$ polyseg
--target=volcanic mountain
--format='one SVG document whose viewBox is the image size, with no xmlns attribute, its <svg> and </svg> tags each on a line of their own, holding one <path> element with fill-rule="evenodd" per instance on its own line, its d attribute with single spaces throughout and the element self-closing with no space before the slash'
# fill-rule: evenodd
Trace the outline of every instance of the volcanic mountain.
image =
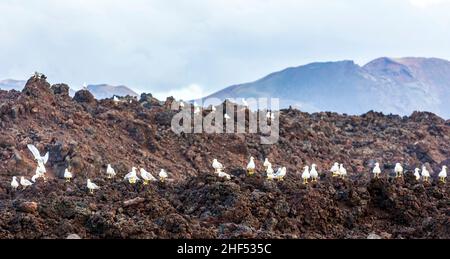
<svg viewBox="0 0 450 259">
<path fill-rule="evenodd" d="M 222 100 L 229 98 L 252 98 L 265 97 L 280 98 L 281 109 L 291 106 L 307 112 L 330 111 L 357 115 L 372 110 L 403 115 L 408 115 L 415 111 L 427 111 L 435 113 L 445 118 L 450 118 L 450 107 L 447 103 L 450 99 L 450 62 L 442 59 L 432 58 L 388 58 L 384 57 L 372 61 L 362 67 L 351 61 L 313 63 L 276 72 L 254 82 L 230 86 L 205 98 L 218 98 Z"/>
</svg>

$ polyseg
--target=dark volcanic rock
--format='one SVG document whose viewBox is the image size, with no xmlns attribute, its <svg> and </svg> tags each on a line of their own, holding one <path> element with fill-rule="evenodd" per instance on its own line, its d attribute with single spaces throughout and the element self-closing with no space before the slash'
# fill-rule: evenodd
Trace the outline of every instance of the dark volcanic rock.
<svg viewBox="0 0 450 259">
<path fill-rule="evenodd" d="M 280 140 L 272 145 L 261 145 L 259 134 L 176 134 L 170 129 L 172 118 L 178 112 L 169 110 L 172 99 L 168 99 L 165 107 L 150 95 L 142 96 L 140 102 L 126 100 L 116 103 L 110 99 L 97 102 L 88 91 L 78 91 L 74 99 L 64 98 L 67 89 L 65 85 L 49 86 L 45 79 L 36 77 L 29 80 L 23 92 L 0 92 L 0 238 L 66 238 L 74 233 L 84 238 L 279 238 L 449 238 L 449 184 L 438 183 L 437 174 L 443 165 L 450 165 L 450 124 L 431 113 L 418 113 L 405 117 L 369 112 L 361 116 L 347 116 L 329 112 L 309 114 L 293 109 L 280 111 Z M 46 165 L 48 182 L 40 181 L 27 189 L 11 190 L 10 184 L 12 176 L 25 176 L 28 180 L 36 171 L 36 162 L 26 147 L 30 143 L 35 144 L 41 153 L 50 152 L 50 158 Z M 168 182 L 130 185 L 122 181 L 124 175 L 130 171 L 132 166 L 144 168 L 155 176 L 163 168 L 169 172 Z M 268 157 L 276 170 L 281 166 L 288 167 L 285 181 L 266 181 L 261 162 Z M 316 163 L 321 177 L 318 183 L 303 185 L 301 177 L 302 167 Z M 224 164 L 226 172 L 233 176 L 228 182 L 214 175 L 210 164 L 215 157 Z M 344 180 L 331 177 L 328 170 L 335 161 L 345 164 L 349 177 Z M 431 183 L 417 182 L 411 172 L 425 164 L 432 172 Z M 245 167 L 250 156 L 256 157 L 257 173 L 251 177 L 246 176 Z M 391 178 L 396 161 L 401 162 L 406 170 L 404 179 Z M 373 180 L 371 170 L 376 161 L 383 165 L 382 179 Z M 86 178 L 92 180 L 102 188 L 90 196 L 86 189 Z M 105 179 L 106 164 L 111 164 L 117 171 L 117 179 Z M 60 177 L 67 166 L 74 174 L 73 180 L 67 183 Z"/>
<path fill-rule="evenodd" d="M 65 96 L 69 96 L 69 89 L 70 89 L 68 85 L 64 84 L 56 84 L 51 86 L 51 90 L 52 90 L 54 94 Z"/>
<path fill-rule="evenodd" d="M 95 99 L 93 95 L 87 90 L 83 90 L 85 89 L 81 90 L 80 90 L 75 93 L 74 100 L 80 103 L 95 103 Z"/>
</svg>

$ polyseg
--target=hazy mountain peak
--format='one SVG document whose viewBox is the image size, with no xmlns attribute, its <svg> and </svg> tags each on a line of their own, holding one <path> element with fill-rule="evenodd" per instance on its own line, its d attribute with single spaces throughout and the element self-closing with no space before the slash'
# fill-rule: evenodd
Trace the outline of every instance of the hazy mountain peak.
<svg viewBox="0 0 450 259">
<path fill-rule="evenodd" d="M 342 113 L 359 114 L 372 110 L 405 115 L 410 114 L 416 110 L 433 112 L 446 118 L 450 117 L 450 108 L 445 104 L 450 96 L 450 62 L 442 59 L 432 58 L 417 58 L 413 57 L 397 58 L 382 57 L 374 60 L 361 67 L 350 60 L 330 62 L 316 62 L 296 67 L 289 68 L 273 73 L 254 82 L 236 85 L 224 89 L 209 96 L 221 99 L 232 98 L 271 97 L 280 99 L 281 108 L 293 106 L 307 112 L 326 111 L 333 111 Z"/>
<path fill-rule="evenodd" d="M 138 96 L 138 94 L 129 88 L 123 85 L 115 86 L 107 84 L 96 84 L 94 85 L 88 85 L 87 88 L 95 97 L 97 99 L 103 99 L 110 98 L 114 95 L 119 96 Z"/>
</svg>

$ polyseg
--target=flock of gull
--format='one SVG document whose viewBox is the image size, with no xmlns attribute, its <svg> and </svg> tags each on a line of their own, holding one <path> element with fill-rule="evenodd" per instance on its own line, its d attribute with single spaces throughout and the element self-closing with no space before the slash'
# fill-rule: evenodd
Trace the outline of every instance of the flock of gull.
<svg viewBox="0 0 450 259">
<path fill-rule="evenodd" d="M 275 172 L 268 158 L 267 157 L 263 163 L 268 181 L 269 180 L 276 180 L 283 181 L 287 173 L 286 167 L 281 167 Z M 309 181 L 314 182 L 318 182 L 319 178 L 319 174 L 316 164 L 312 164 L 311 167 L 305 166 L 302 174 L 301 175 L 304 184 L 308 184 Z M 333 164 L 330 170 L 332 177 L 346 178 L 347 172 L 343 164 L 336 163 Z M 417 181 L 423 180 L 423 182 L 430 182 L 430 173 L 424 165 L 421 172 L 419 168 L 415 168 L 414 175 Z M 217 175 L 222 178 L 231 179 L 231 175 L 224 172 L 224 166 L 216 159 L 214 159 L 212 165 Z M 256 167 L 254 157 L 251 157 L 247 167 L 247 174 L 250 176 L 255 174 Z M 394 170 L 396 178 L 402 178 L 404 173 L 403 167 L 400 163 L 396 163 Z M 441 172 L 438 174 L 439 182 L 446 183 L 447 173 L 447 166 L 443 165 Z M 382 173 L 379 163 L 376 163 L 372 171 L 374 178 L 380 178 Z"/>
<path fill-rule="evenodd" d="M 19 182 L 16 176 L 13 177 L 11 184 L 12 190 L 17 190 L 21 185 L 24 189 L 32 185 L 41 177 L 46 182 L 46 170 L 45 165 L 50 157 L 48 151 L 43 157 L 34 145 L 30 144 L 27 146 L 33 155 L 37 163 L 35 174 L 30 181 L 21 176 Z M 274 180 L 283 181 L 287 173 L 286 167 L 281 167 L 275 172 L 270 161 L 266 158 L 263 164 L 268 181 Z M 159 179 L 155 177 L 149 172 L 140 167 L 139 174 L 142 179 L 143 185 L 147 185 L 151 182 L 164 182 L 168 177 L 168 173 L 162 168 L 158 175 Z M 316 182 L 319 180 L 319 174 L 316 163 L 310 166 L 305 166 L 301 177 L 304 184 L 308 184 L 309 181 Z M 232 175 L 224 172 L 224 166 L 217 159 L 213 159 L 212 165 L 214 172 L 219 178 L 223 178 L 231 181 Z M 342 178 L 346 178 L 347 172 L 344 165 L 336 162 L 329 170 L 333 177 Z M 423 165 L 422 169 L 416 168 L 414 171 L 414 176 L 417 181 L 430 182 L 430 171 Z M 131 171 L 123 179 L 130 184 L 135 184 L 141 180 L 138 175 L 138 168 L 132 167 Z M 249 162 L 246 168 L 248 176 L 253 176 L 256 172 L 256 166 L 254 157 L 251 157 Z M 396 163 L 394 170 L 396 178 L 402 178 L 405 172 L 403 167 L 400 163 Z M 372 173 L 374 178 L 381 178 L 382 170 L 379 163 L 375 163 Z M 441 183 L 446 183 L 447 173 L 447 166 L 444 165 L 438 176 Z M 88 178 L 86 186 L 90 193 L 101 188 Z M 108 179 L 113 179 L 116 175 L 114 168 L 108 163 L 106 171 L 106 175 Z M 66 168 L 63 176 L 69 183 L 74 175 Z"/>
<path fill-rule="evenodd" d="M 31 181 L 27 180 L 24 176 L 21 176 L 19 182 L 17 176 L 13 176 L 11 186 L 13 190 L 17 190 L 21 185 L 24 189 L 32 185 L 39 179 L 41 178 L 45 181 L 47 181 L 45 164 L 47 163 L 49 156 L 48 152 L 43 156 L 41 156 L 37 148 L 34 145 L 30 144 L 27 147 L 31 152 L 37 162 L 37 167 L 34 175 L 31 179 Z M 148 185 L 150 182 L 154 182 L 158 181 L 158 179 L 146 170 L 142 168 L 139 171 L 141 177 L 144 185 Z M 133 167 L 131 171 L 124 177 L 124 181 L 128 181 L 130 184 L 134 184 L 141 180 L 138 176 L 137 169 L 136 167 Z M 108 179 L 112 179 L 117 175 L 114 169 L 109 163 L 107 166 L 106 175 Z M 93 191 L 101 188 L 89 179 L 88 178 L 86 186 L 90 193 L 95 192 Z M 67 183 L 71 181 L 73 177 L 73 173 L 70 172 L 68 168 L 66 168 L 63 175 Z M 158 175 L 159 177 L 159 181 L 164 182 L 168 177 L 168 173 L 162 168 Z"/>
</svg>

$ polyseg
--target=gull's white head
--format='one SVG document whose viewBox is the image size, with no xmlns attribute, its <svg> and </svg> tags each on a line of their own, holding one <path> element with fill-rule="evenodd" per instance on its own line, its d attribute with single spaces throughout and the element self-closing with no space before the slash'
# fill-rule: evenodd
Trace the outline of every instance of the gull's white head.
<svg viewBox="0 0 450 259">
<path fill-rule="evenodd" d="M 318 166 L 316 164 L 312 164 L 312 168 L 316 168 Z"/>
</svg>

